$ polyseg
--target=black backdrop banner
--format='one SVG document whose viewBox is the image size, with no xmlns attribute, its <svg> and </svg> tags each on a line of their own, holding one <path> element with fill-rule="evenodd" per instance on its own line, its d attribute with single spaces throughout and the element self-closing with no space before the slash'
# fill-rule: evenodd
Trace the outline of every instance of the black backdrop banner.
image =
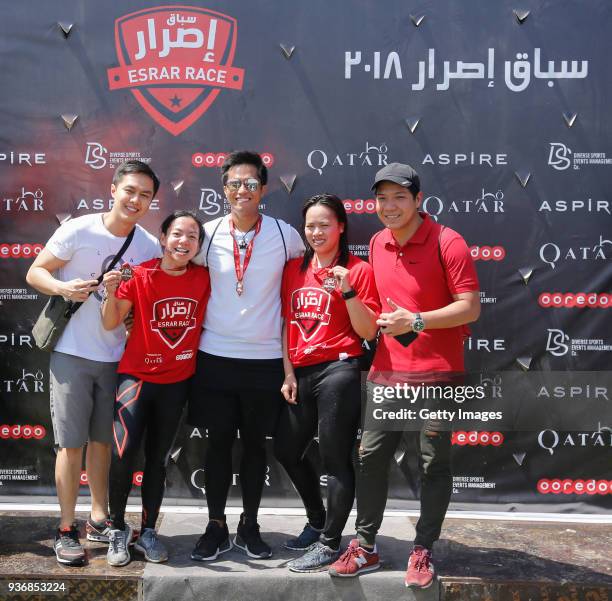
<svg viewBox="0 0 612 601">
<path fill-rule="evenodd" d="M 607 0 L 509 3 L 444 0 L 434 3 L 366 0 L 354 3 L 311 0 L 298 2 L 218 0 L 154 6 L 145 1 L 99 2 L 29 0 L 4 6 L 0 23 L 0 274 L 0 343 L 2 350 L 0 389 L 0 495 L 53 495 L 53 439 L 49 413 L 48 356 L 35 349 L 29 330 L 46 299 L 24 283 L 27 268 L 59 223 L 71 217 L 109 210 L 112 169 L 129 157 L 150 162 L 163 182 L 144 224 L 154 233 L 165 215 L 177 208 L 192 208 L 206 221 L 228 212 L 217 168 L 230 150 L 247 147 L 261 153 L 272 175 L 263 211 L 300 227 L 300 207 L 307 196 L 325 191 L 339 194 L 349 211 L 352 251 L 366 258 L 369 237 L 380 228 L 370 187 L 375 172 L 390 161 L 409 162 L 421 173 L 425 210 L 440 222 L 461 232 L 469 243 L 481 283 L 483 312 L 466 345 L 467 366 L 494 387 L 501 387 L 508 373 L 591 373 L 578 385 L 552 383 L 533 397 L 516 399 L 524 406 L 542 399 L 578 405 L 591 400 L 612 403 L 605 376 L 612 357 L 612 331 L 609 317 L 612 245 L 610 198 L 612 166 L 612 127 L 608 114 L 612 98 L 609 58 L 612 7 Z M 612 509 L 612 439 L 608 407 L 591 429 L 540 427 L 500 432 L 493 426 L 454 435 L 454 501 L 492 509 L 535 509 L 539 511 L 602 512 Z M 177 442 L 168 478 L 167 498 L 202 503 L 205 432 L 185 426 Z M 403 506 L 419 494 L 414 444 L 407 439 L 392 468 L 392 505 Z M 271 460 L 263 502 L 273 506 L 299 503 L 283 469 Z M 237 474 L 230 497 L 239 498 Z"/>
</svg>

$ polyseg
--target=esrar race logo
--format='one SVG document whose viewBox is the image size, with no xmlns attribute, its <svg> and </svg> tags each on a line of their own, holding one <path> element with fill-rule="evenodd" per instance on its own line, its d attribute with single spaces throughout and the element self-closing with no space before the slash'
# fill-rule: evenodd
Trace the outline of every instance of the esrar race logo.
<svg viewBox="0 0 612 601">
<path fill-rule="evenodd" d="M 115 21 L 115 44 L 119 66 L 107 70 L 110 91 L 128 88 L 142 107 L 159 124 L 176 137 L 196 122 L 209 109 L 223 88 L 242 90 L 245 70 L 233 66 L 237 37 L 237 23 L 235 18 L 208 9 L 189 6 L 164 6 L 141 10 L 121 17 Z"/>
</svg>

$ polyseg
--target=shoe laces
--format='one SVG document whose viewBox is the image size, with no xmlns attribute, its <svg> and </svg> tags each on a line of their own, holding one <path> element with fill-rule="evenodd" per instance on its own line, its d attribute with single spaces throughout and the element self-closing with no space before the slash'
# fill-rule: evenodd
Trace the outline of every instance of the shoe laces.
<svg viewBox="0 0 612 601">
<path fill-rule="evenodd" d="M 339 557 L 338 561 L 346 565 L 350 564 L 352 560 L 358 558 L 360 554 L 359 551 L 360 548 L 357 546 L 349 546 L 343 554 Z"/>
<path fill-rule="evenodd" d="M 414 569 L 418 572 L 428 572 L 429 570 L 431 555 L 431 553 L 425 549 L 416 549 L 412 552 L 416 557 L 414 564 Z"/>
<path fill-rule="evenodd" d="M 78 536 L 78 531 L 74 526 L 67 530 L 60 530 L 59 532 L 61 541 L 63 545 L 71 547 L 79 546 L 80 544 Z"/>
<path fill-rule="evenodd" d="M 145 540 L 146 544 L 151 545 L 155 545 L 157 542 L 158 537 L 157 536 L 157 532 L 153 529 L 147 528 L 148 529 L 144 529 L 140 536 Z"/>
<path fill-rule="evenodd" d="M 126 541 L 124 535 L 123 537 L 123 532 L 120 531 L 120 534 L 115 536 L 109 537 L 109 543 L 112 547 L 112 551 L 116 553 L 120 551 L 126 551 Z"/>
</svg>

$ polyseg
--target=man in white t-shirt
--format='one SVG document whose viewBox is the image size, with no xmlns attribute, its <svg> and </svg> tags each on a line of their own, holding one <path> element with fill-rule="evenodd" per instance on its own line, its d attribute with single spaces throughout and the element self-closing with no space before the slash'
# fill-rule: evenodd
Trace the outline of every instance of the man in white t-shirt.
<svg viewBox="0 0 612 601">
<path fill-rule="evenodd" d="M 297 231 L 287 223 L 261 214 L 258 209 L 267 184 L 267 170 L 259 154 L 238 150 L 227 157 L 221 169 L 225 195 L 231 206 L 231 214 L 205 224 L 206 235 L 202 250 L 195 261 L 208 266 L 211 282 L 211 290 L 199 350 L 189 409 L 189 423 L 208 428 L 205 468 L 205 486 L 210 522 L 190 556 L 195 560 L 208 562 L 232 547 L 226 522 L 225 507 L 232 478 L 232 450 L 238 429 L 242 445 L 242 457 L 239 470 L 243 509 L 234 543 L 252 558 L 271 557 L 271 549 L 260 537 L 257 516 L 267 470 L 265 436 L 272 433 L 282 402 L 280 391 L 284 376 L 282 361 L 280 285 L 285 262 L 303 253 L 304 245 Z"/>
<path fill-rule="evenodd" d="M 108 541 L 108 524 L 107 497 L 117 363 L 123 352 L 126 334 L 124 325 L 107 332 L 102 326 L 100 314 L 101 295 L 97 279 L 121 249 L 131 230 L 135 228 L 133 239 L 118 262 L 116 269 L 125 263 L 134 265 L 160 255 L 159 242 L 137 223 L 146 213 L 159 186 L 159 180 L 148 165 L 139 161 L 129 161 L 116 168 L 111 187 L 114 202 L 110 212 L 86 215 L 67 221 L 56 230 L 30 268 L 26 277 L 28 284 L 44 294 L 62 296 L 73 301 L 83 303 L 69 321 L 50 357 L 50 401 L 55 443 L 58 448 L 55 469 L 57 491 L 61 512 L 60 524 L 56 533 L 54 548 L 58 562 L 67 565 L 84 565 L 85 553 L 79 539 L 74 515 L 79 489 L 83 447 L 87 444 L 86 469 L 92 502 L 91 514 L 87 524 L 87 537 L 92 540 Z"/>
</svg>

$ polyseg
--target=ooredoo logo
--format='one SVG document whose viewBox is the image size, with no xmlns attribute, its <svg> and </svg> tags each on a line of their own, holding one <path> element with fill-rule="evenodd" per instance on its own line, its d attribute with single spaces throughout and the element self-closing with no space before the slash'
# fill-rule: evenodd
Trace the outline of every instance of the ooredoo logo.
<svg viewBox="0 0 612 601">
<path fill-rule="evenodd" d="M 177 5 L 148 8 L 121 17 L 115 21 L 115 43 L 119 67 L 107 69 L 109 87 L 111 91 L 128 88 L 140 104 L 155 122 L 176 136 L 194 124 L 209 108 L 223 89 L 242 90 L 245 70 L 233 66 L 237 40 L 237 22 L 235 18 L 204 8 Z"/>
<path fill-rule="evenodd" d="M 44 247 L 42 244 L 37 243 L 33 244 L 25 243 L 15 243 L 11 244 L 5 243 L 0 243 L 0 258 L 34 258 L 39 254 Z"/>
<path fill-rule="evenodd" d="M 369 199 L 345 199 L 342 201 L 346 210 L 347 214 L 353 213 L 360 214 L 365 214 L 363 213 L 371 214 L 376 213 L 376 200 L 371 198 Z"/>
<path fill-rule="evenodd" d="M 470 246 L 470 253 L 474 261 L 480 260 L 485 261 L 500 261 L 504 259 L 506 255 L 506 251 L 504 247 L 500 246 Z"/>
<path fill-rule="evenodd" d="M 544 292 L 539 295 L 538 302 L 541 307 L 548 308 L 608 308 L 612 303 L 612 295 L 605 293 L 590 293 L 580 292 L 576 293 L 570 292 Z"/>
<path fill-rule="evenodd" d="M 501 446 L 504 440 L 504 436 L 501 432 L 475 431 L 457 431 L 452 433 L 451 443 L 452 445 L 465 446 Z"/>
<path fill-rule="evenodd" d="M 540 479 L 537 483 L 537 491 L 542 494 L 587 494 L 592 495 L 596 494 L 601 495 L 612 494 L 612 480 L 598 480 L 592 479 L 588 480 L 576 479 L 578 480 L 566 479 Z"/>
<path fill-rule="evenodd" d="M 216 168 L 221 167 L 226 158 L 229 153 L 223 152 L 214 153 L 216 152 L 197 152 L 192 155 L 192 165 L 197 168 Z M 259 153 L 263 163 L 267 168 L 271 168 L 274 165 L 275 159 L 273 154 L 269 152 Z"/>
<path fill-rule="evenodd" d="M 143 479 L 143 471 L 138 471 L 133 473 L 132 485 L 137 486 L 141 486 Z M 80 476 L 80 485 L 84 486 L 89 484 L 87 475 L 86 471 L 82 470 Z"/>
<path fill-rule="evenodd" d="M 46 436 L 46 430 L 44 426 L 40 425 L 19 425 L 21 424 L 11 425 L 4 424 L 0 426 L 0 439 L 30 439 L 32 438 L 40 440 Z"/>
</svg>

